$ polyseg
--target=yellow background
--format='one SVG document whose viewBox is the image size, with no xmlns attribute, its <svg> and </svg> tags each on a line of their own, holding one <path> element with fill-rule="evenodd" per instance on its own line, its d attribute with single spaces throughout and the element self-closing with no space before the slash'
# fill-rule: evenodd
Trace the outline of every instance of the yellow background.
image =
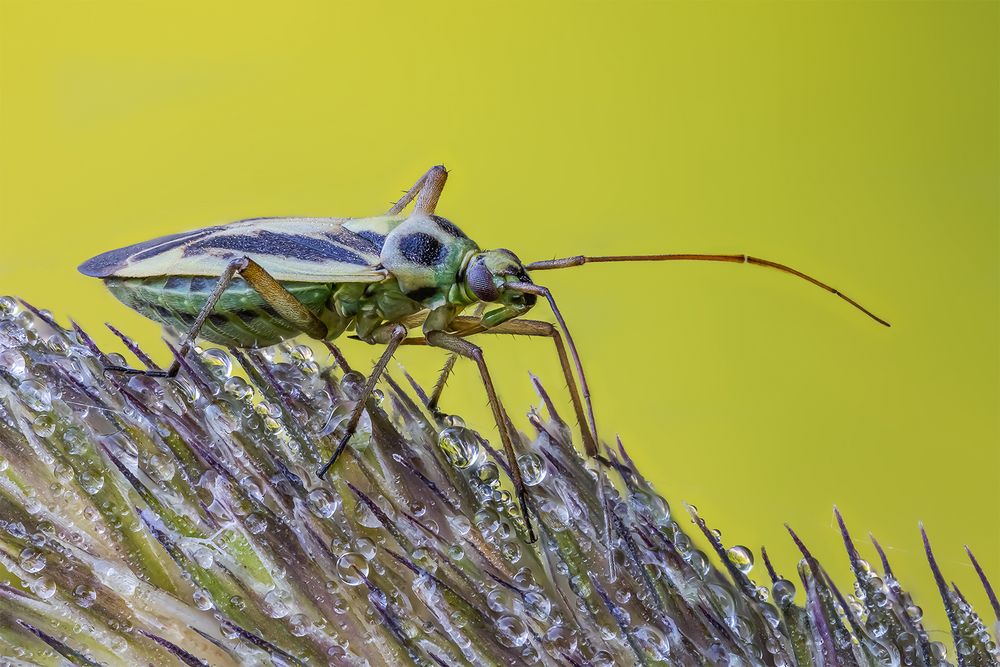
<svg viewBox="0 0 1000 667">
<path fill-rule="evenodd" d="M 439 209 L 485 247 L 510 247 L 526 261 L 575 254 L 688 251 L 745 252 L 786 262 L 833 283 L 894 323 L 888 331 L 827 294 L 792 278 L 759 268 L 701 264 L 592 266 L 536 275 L 552 287 L 576 335 L 594 388 L 599 425 L 607 438 L 619 433 L 641 467 L 681 514 L 681 499 L 695 503 L 728 542 L 770 547 L 782 572 L 793 578 L 796 558 L 781 522 L 791 522 L 843 583 L 847 567 L 830 511 L 838 502 L 868 557 L 867 529 L 888 546 L 896 568 L 940 629 L 944 618 L 918 543 L 917 520 L 925 521 L 947 574 L 988 611 L 960 545 L 968 542 L 1000 581 L 1000 363 L 998 239 L 998 3 L 665 4 L 653 3 L 271 3 L 3 2 L 0 7 L 0 288 L 80 322 L 110 348 L 119 347 L 101 327 L 111 319 L 166 361 L 157 327 L 128 311 L 75 266 L 92 254 L 159 235 L 244 217 L 287 214 L 366 215 L 380 212 L 428 166 L 443 161 L 453 172 Z M 547 342 L 484 341 L 506 403 L 518 418 L 534 401 L 526 372 L 534 369 L 559 397 L 563 388 Z M 475 373 L 463 364 L 444 405 L 493 433 Z M 400 357 L 428 385 L 441 357 L 419 348 Z M 348 342 L 343 347 L 361 367 L 376 351 Z"/>
</svg>

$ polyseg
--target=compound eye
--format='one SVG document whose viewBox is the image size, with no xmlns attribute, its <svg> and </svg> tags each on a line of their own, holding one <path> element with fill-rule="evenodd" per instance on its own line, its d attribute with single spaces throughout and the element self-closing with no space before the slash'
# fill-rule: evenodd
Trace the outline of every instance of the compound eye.
<svg viewBox="0 0 1000 667">
<path fill-rule="evenodd" d="M 470 289 L 476 297 L 483 301 L 490 302 L 496 301 L 500 296 L 500 291 L 495 285 L 493 275 L 485 265 L 481 262 L 473 262 L 469 267 L 466 278 L 467 283 Z"/>
</svg>

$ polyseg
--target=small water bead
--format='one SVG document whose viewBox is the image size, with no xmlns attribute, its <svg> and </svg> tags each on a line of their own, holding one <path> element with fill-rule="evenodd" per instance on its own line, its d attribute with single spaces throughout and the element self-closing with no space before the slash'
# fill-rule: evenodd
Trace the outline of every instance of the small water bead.
<svg viewBox="0 0 1000 667">
<path fill-rule="evenodd" d="M 214 563 L 214 554 L 212 550 L 203 546 L 195 549 L 192 554 L 192 557 L 199 567 L 206 569 L 211 568 Z"/>
<path fill-rule="evenodd" d="M 455 415 L 447 415 L 443 417 L 442 421 L 446 427 L 464 428 L 466 427 L 466 423 L 462 417 Z"/>
<path fill-rule="evenodd" d="M 343 375 L 340 384 L 340 388 L 348 399 L 354 401 L 359 400 L 362 395 L 366 381 L 364 376 L 360 373 L 356 371 L 351 371 Z"/>
<path fill-rule="evenodd" d="M 698 550 L 693 550 L 688 558 L 688 562 L 699 576 L 706 577 L 711 570 L 711 565 L 709 560 L 704 553 Z"/>
<path fill-rule="evenodd" d="M 102 473 L 86 470 L 79 474 L 77 480 L 82 490 L 89 495 L 95 495 L 103 489 L 105 481 Z"/>
<path fill-rule="evenodd" d="M 176 473 L 176 469 L 172 456 L 158 452 L 149 458 L 146 472 L 152 479 L 158 482 L 166 482 L 172 479 Z"/>
<path fill-rule="evenodd" d="M 288 625 L 290 634 L 296 637 L 303 637 L 309 633 L 313 625 L 309 617 L 302 613 L 292 614 L 289 618 Z"/>
<path fill-rule="evenodd" d="M 923 616 L 923 611 L 921 607 L 911 604 L 906 607 L 906 613 L 909 618 L 914 621 L 920 621 Z"/>
<path fill-rule="evenodd" d="M 525 644 L 528 640 L 528 631 L 526 626 L 522 620 L 513 616 L 504 616 L 496 621 L 496 627 L 500 633 L 499 638 L 502 643 L 509 647 L 519 647 Z"/>
<path fill-rule="evenodd" d="M 340 504 L 340 498 L 323 488 L 319 488 L 310 492 L 307 497 L 307 503 L 311 512 L 318 517 L 323 518 L 329 518 L 335 513 Z"/>
<path fill-rule="evenodd" d="M 73 590 L 74 601 L 77 605 L 84 608 L 88 608 L 92 606 L 96 600 L 96 591 L 92 588 L 86 585 L 79 585 Z"/>
<path fill-rule="evenodd" d="M 753 553 L 746 547 L 741 545 L 737 545 L 732 547 L 726 552 L 728 560 L 733 565 L 741 572 L 745 574 L 749 573 L 752 569 L 754 564 L 754 558 Z"/>
<path fill-rule="evenodd" d="M 517 464 L 520 469 L 523 481 L 526 486 L 535 486 L 541 483 L 545 478 L 548 472 L 546 462 L 537 454 L 530 452 L 517 457 Z"/>
<path fill-rule="evenodd" d="M 363 556 L 368 561 L 374 560 L 377 554 L 377 549 L 375 543 L 370 539 L 366 537 L 360 537 L 354 541 L 355 551 Z"/>
<path fill-rule="evenodd" d="M 214 607 L 214 603 L 209 592 L 203 588 L 198 588 L 193 595 L 193 600 L 197 608 L 203 611 L 207 611 Z"/>
<path fill-rule="evenodd" d="M 537 620 L 542 621 L 547 620 L 551 611 L 551 601 L 542 594 L 536 591 L 527 591 L 523 597 L 524 599 L 525 609 L 529 615 Z"/>
<path fill-rule="evenodd" d="M 263 609 L 266 615 L 274 619 L 283 618 L 288 615 L 290 611 L 288 605 L 291 600 L 291 597 L 288 592 L 281 589 L 275 588 L 270 591 L 264 596 L 263 603 Z"/>
<path fill-rule="evenodd" d="M 457 562 L 462 560 L 465 556 L 464 550 L 461 546 L 457 545 L 453 545 L 449 547 L 447 552 L 450 559 Z"/>
<path fill-rule="evenodd" d="M 290 356 L 294 361 L 301 362 L 310 362 L 314 360 L 314 351 L 309 346 L 302 344 L 291 347 Z"/>
<path fill-rule="evenodd" d="M 223 390 L 229 395 L 238 400 L 244 400 L 253 396 L 254 390 L 244 379 L 238 376 L 234 376 L 227 379 L 223 386 Z"/>
<path fill-rule="evenodd" d="M 201 361 L 213 375 L 218 378 L 229 378 L 232 374 L 232 362 L 230 356 L 223 350 L 216 348 L 211 348 L 200 351 L 199 356 Z"/>
<path fill-rule="evenodd" d="M 47 563 L 44 553 L 32 547 L 27 547 L 20 552 L 19 559 L 19 564 L 27 573 L 36 573 L 44 569 Z"/>
<path fill-rule="evenodd" d="M 796 589 L 793 583 L 785 579 L 779 579 L 773 584 L 772 591 L 775 603 L 782 606 L 791 603 L 796 593 Z"/>
<path fill-rule="evenodd" d="M 448 461 L 456 468 L 464 470 L 477 463 L 482 455 L 482 449 L 476 436 L 472 431 L 461 427 L 450 427 L 442 430 L 438 437 L 438 444 Z"/>
<path fill-rule="evenodd" d="M 411 559 L 416 566 L 431 574 L 435 573 L 438 567 L 437 561 L 431 551 L 425 548 L 421 547 L 414 550 L 411 554 Z"/>
<path fill-rule="evenodd" d="M 361 554 L 354 552 L 348 552 L 341 556 L 337 562 L 337 570 L 341 581 L 349 586 L 357 586 L 363 583 L 369 572 L 369 563 Z"/>
<path fill-rule="evenodd" d="M 493 487 L 499 484 L 499 470 L 496 464 L 491 461 L 488 461 L 479 467 L 476 471 L 477 478 L 483 483 L 492 487 Z"/>
<path fill-rule="evenodd" d="M 26 374 L 26 364 L 24 356 L 17 349 L 5 349 L 0 352 L 0 367 L 5 368 L 10 375 L 17 379 L 23 379 Z"/>
<path fill-rule="evenodd" d="M 32 429 L 36 435 L 42 438 L 46 438 L 50 436 L 55 432 L 56 424 L 55 420 L 51 414 L 44 413 L 37 416 L 32 423 Z"/>
<path fill-rule="evenodd" d="M 21 310 L 20 306 L 14 298 L 9 296 L 0 296 L 0 319 L 5 319 L 12 318 L 19 314 Z"/>
<path fill-rule="evenodd" d="M 52 402 L 52 397 L 49 389 L 37 381 L 28 379 L 21 382 L 18 387 L 18 393 L 23 403 L 30 409 L 36 412 L 47 412 L 51 410 Z"/>
<path fill-rule="evenodd" d="M 44 600 L 52 597 L 56 590 L 56 585 L 54 580 L 48 575 L 42 575 L 30 583 L 29 588 L 35 595 Z"/>
</svg>

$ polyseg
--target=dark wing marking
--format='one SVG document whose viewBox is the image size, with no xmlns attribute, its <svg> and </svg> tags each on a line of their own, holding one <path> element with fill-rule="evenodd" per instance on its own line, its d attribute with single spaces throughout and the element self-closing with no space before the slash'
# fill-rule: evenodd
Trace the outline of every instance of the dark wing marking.
<svg viewBox="0 0 1000 667">
<path fill-rule="evenodd" d="M 363 235 L 370 230 L 379 235 L 398 224 L 399 218 L 385 216 L 377 218 L 349 219 L 323 218 L 259 218 L 163 237 L 99 255 L 81 265 L 80 271 L 93 277 L 218 276 L 232 259 L 247 256 L 255 260 L 278 280 L 321 283 L 332 282 L 376 282 L 385 278 L 386 272 L 379 267 L 381 245 Z"/>
<path fill-rule="evenodd" d="M 212 227 L 164 236 L 129 246 L 105 252 L 90 259 L 80 265 L 77 269 L 85 275 L 101 278 L 112 276 L 127 264 L 129 260 L 141 260 L 157 255 L 184 244 L 204 237 L 215 232 L 220 227 Z"/>
</svg>

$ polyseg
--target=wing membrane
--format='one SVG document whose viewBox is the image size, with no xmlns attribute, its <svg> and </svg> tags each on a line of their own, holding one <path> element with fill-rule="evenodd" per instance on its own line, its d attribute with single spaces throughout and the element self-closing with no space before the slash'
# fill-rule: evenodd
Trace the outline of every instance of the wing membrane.
<svg viewBox="0 0 1000 667">
<path fill-rule="evenodd" d="M 398 223 L 399 218 L 384 216 L 376 218 L 347 219 L 343 218 L 257 218 L 162 237 L 98 255 L 80 266 L 80 272 L 95 277 L 146 277 L 162 275 L 219 275 L 231 259 L 247 256 L 257 262 L 278 280 L 310 282 L 376 282 L 384 278 L 386 272 L 378 268 L 383 234 L 370 232 L 390 229 Z"/>
</svg>

